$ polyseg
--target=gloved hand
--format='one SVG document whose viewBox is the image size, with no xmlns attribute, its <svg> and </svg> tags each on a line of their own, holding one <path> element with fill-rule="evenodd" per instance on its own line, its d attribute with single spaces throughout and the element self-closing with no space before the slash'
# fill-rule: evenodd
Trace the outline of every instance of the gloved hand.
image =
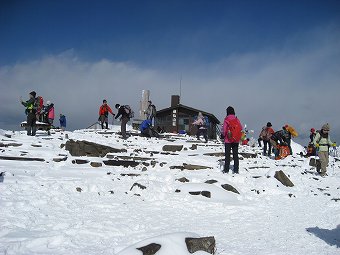
<svg viewBox="0 0 340 255">
<path fill-rule="evenodd" d="M 335 142 L 334 144 L 333 142 L 332 147 L 336 147 L 337 146 Z"/>
<path fill-rule="evenodd" d="M 318 143 L 314 146 L 317 148 L 319 148 L 319 144 Z"/>
</svg>

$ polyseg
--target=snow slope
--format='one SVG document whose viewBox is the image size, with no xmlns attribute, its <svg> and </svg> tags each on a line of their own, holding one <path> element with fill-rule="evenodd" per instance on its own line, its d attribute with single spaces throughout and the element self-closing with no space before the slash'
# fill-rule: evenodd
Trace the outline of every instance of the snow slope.
<svg viewBox="0 0 340 255">
<path fill-rule="evenodd" d="M 340 164 L 331 156 L 327 177 L 323 178 L 315 174 L 315 170 L 309 166 L 309 159 L 294 155 L 278 162 L 260 155 L 261 148 L 244 146 L 240 148 L 241 152 L 257 154 L 257 158 L 241 158 L 239 175 L 222 174 L 219 161 L 223 157 L 203 155 L 207 153 L 223 152 L 223 145 L 213 141 L 207 144 L 195 142 L 192 137 L 176 136 L 165 139 L 150 139 L 133 136 L 126 141 L 119 138 L 115 126 L 113 132 L 104 133 L 93 130 L 81 130 L 63 133 L 57 132 L 49 136 L 42 132 L 36 137 L 27 137 L 24 132 L 11 132 L 0 130 L 0 156 L 9 156 L 41 158 L 46 161 L 24 161 L 0 160 L 0 172 L 4 172 L 0 188 L 0 254 L 136 254 L 143 254 L 135 251 L 136 243 L 158 240 L 166 247 L 160 254 L 190 254 L 181 246 L 175 251 L 171 251 L 172 240 L 177 240 L 189 232 L 199 236 L 214 236 L 216 240 L 216 254 L 262 254 L 340 254 Z M 89 164 L 72 164 L 73 159 L 86 159 L 92 162 L 102 162 L 105 158 L 72 157 L 61 145 L 66 142 L 65 133 L 70 139 L 91 141 L 117 148 L 125 148 L 128 152 L 115 154 L 114 157 L 141 157 L 148 158 L 145 165 L 140 164 L 136 167 L 106 166 L 95 168 Z M 294 187 L 285 187 L 273 177 L 280 169 L 294 182 Z M 184 145 L 183 151 L 161 155 L 163 145 Z M 172 165 L 182 167 L 183 163 L 211 167 L 203 170 L 188 170 L 172 169 Z M 190 195 L 188 191 L 210 191 L 211 199 L 200 195 Z M 241 194 L 233 193 L 222 188 L 223 183 L 231 185 Z M 302 146 L 292 143 L 293 151 L 297 153 L 304 150 Z M 183 176 L 190 181 L 184 184 L 177 180 Z M 66 157 L 66 161 L 54 162 L 53 159 Z M 214 184 L 206 184 L 206 180 L 216 180 Z M 197 150 L 190 149 L 193 144 L 198 144 Z M 132 185 L 136 183 L 143 185 L 145 189 Z M 9 133 L 11 138 L 5 137 Z"/>
</svg>

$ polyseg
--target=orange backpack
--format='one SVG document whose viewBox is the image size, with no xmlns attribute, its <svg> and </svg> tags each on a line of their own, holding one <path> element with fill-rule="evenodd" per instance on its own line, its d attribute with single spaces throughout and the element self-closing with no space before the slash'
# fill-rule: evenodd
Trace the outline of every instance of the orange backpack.
<svg viewBox="0 0 340 255">
<path fill-rule="evenodd" d="M 279 155 L 279 156 L 274 159 L 278 160 L 283 159 L 290 155 L 290 150 L 288 146 L 278 145 Z"/>
</svg>

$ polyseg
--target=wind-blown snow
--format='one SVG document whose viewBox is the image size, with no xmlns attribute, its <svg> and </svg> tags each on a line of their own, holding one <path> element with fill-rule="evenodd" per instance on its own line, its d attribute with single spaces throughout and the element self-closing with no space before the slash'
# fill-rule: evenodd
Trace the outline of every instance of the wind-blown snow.
<svg viewBox="0 0 340 255">
<path fill-rule="evenodd" d="M 115 133 L 101 134 L 93 130 L 79 130 L 66 133 L 70 139 L 91 141 L 117 148 L 125 148 L 128 152 L 114 155 L 150 158 L 148 166 L 140 165 L 135 168 L 104 166 L 95 168 L 87 164 L 80 165 L 71 163 L 75 159 L 87 159 L 92 162 L 101 162 L 107 158 L 73 157 L 60 145 L 66 143 L 65 134 L 57 132 L 48 137 L 44 132 L 39 132 L 37 137 L 27 137 L 24 132 L 8 132 L 12 137 L 4 137 L 6 131 L 0 130 L 0 156 L 14 156 L 46 159 L 44 162 L 33 162 L 0 160 L 0 172 L 4 172 L 0 188 L 0 254 L 83 254 L 115 254 L 123 255 L 143 254 L 135 249 L 151 241 L 158 242 L 165 246 L 157 254 L 189 255 L 180 239 L 189 234 L 199 236 L 214 236 L 216 240 L 216 254 L 252 254 L 340 254 L 340 164 L 331 156 L 327 177 L 323 178 L 315 174 L 315 169 L 309 166 L 309 159 L 295 154 L 304 150 L 302 146 L 292 142 L 294 155 L 278 161 L 260 155 L 261 148 L 241 146 L 240 152 L 256 153 L 258 157 L 240 160 L 240 175 L 222 174 L 218 157 L 203 154 L 223 151 L 223 145 L 217 142 L 199 143 L 197 151 L 190 149 L 195 140 L 185 136 L 176 136 L 171 139 L 150 139 L 133 136 L 124 141 Z M 183 144 L 185 149 L 175 155 L 159 154 L 165 144 Z M 286 187 L 274 178 L 275 171 L 283 170 L 293 183 L 295 187 Z M 180 166 L 184 163 L 212 167 L 212 169 L 190 171 L 186 170 L 170 169 L 171 166 Z M 211 198 L 198 195 L 190 195 L 189 191 L 211 191 Z M 233 193 L 222 189 L 221 184 L 229 184 L 236 188 L 240 194 Z M 53 162 L 53 158 L 62 158 L 68 156 L 67 161 Z M 183 184 L 176 179 L 185 177 L 190 181 Z M 134 183 L 142 184 L 146 189 L 135 186 L 131 189 Z M 215 184 L 206 184 L 206 180 L 217 180 Z M 13 143 L 21 146 L 5 146 Z M 124 174 L 137 174 L 130 176 Z"/>
</svg>

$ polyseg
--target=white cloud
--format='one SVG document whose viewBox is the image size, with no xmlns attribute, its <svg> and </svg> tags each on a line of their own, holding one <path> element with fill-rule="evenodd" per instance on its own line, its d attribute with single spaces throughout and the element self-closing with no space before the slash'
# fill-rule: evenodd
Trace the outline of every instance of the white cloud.
<svg viewBox="0 0 340 255">
<path fill-rule="evenodd" d="M 182 92 L 182 103 L 211 112 L 222 120 L 228 105 L 233 105 L 242 121 L 258 131 L 267 121 L 271 121 L 277 130 L 285 123 L 293 124 L 301 133 L 308 133 L 310 127 L 318 128 L 325 122 L 330 122 L 337 137 L 340 138 L 340 122 L 337 112 L 340 108 L 339 98 L 340 86 L 340 50 L 336 45 L 340 42 L 338 34 L 332 38 L 322 39 L 303 50 L 295 51 L 290 47 L 280 50 L 231 56 L 216 63 L 206 64 L 197 63 L 183 73 Z M 24 119 L 23 108 L 18 102 L 20 96 L 27 98 L 29 91 L 34 90 L 46 99 L 56 103 L 56 112 L 66 113 L 71 128 L 84 128 L 97 120 L 98 109 L 103 98 L 107 99 L 112 108 L 115 103 L 130 104 L 137 112 L 142 89 L 151 89 L 151 98 L 159 109 L 170 105 L 170 95 L 179 93 L 179 78 L 181 71 L 149 69 L 130 63 L 119 63 L 104 59 L 94 62 L 79 60 L 72 51 L 58 56 L 48 56 L 35 60 L 10 66 L 4 66 L 0 68 L 1 104 L 1 113 L 2 125 L 8 124 L 7 119 L 12 123 Z"/>
</svg>

